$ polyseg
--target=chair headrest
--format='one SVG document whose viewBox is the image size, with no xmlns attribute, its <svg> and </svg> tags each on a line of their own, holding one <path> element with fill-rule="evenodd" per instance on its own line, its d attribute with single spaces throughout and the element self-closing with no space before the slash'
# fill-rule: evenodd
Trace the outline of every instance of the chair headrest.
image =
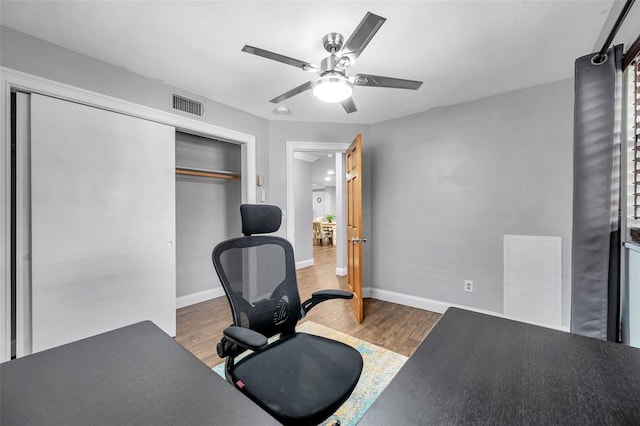
<svg viewBox="0 0 640 426">
<path fill-rule="evenodd" d="M 255 234 L 271 233 L 276 231 L 281 227 L 282 215 L 281 210 L 278 206 L 258 204 L 242 204 L 240 207 L 242 222 L 242 231 L 243 235 L 248 236 Z"/>
</svg>

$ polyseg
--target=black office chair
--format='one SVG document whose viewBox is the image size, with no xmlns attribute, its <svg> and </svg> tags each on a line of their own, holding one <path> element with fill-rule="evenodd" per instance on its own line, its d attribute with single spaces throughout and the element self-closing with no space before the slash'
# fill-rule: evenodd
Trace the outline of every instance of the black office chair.
<svg viewBox="0 0 640 426">
<path fill-rule="evenodd" d="M 233 325 L 224 330 L 223 337 L 217 346 L 219 357 L 226 358 L 225 371 L 227 380 L 283 424 L 318 424 L 331 416 L 351 394 L 359 379 L 363 364 L 362 358 L 358 351 L 348 345 L 319 336 L 295 332 L 296 323 L 316 304 L 334 298 L 351 299 L 352 293 L 339 290 L 316 291 L 309 300 L 301 304 L 297 284 L 293 248 L 285 238 L 258 234 L 277 232 L 281 223 L 281 211 L 277 206 L 261 205 L 241 205 L 243 237 L 230 239 L 216 246 L 212 255 L 214 265 L 231 306 Z M 271 342 L 267 339 L 277 335 L 279 339 Z"/>
</svg>

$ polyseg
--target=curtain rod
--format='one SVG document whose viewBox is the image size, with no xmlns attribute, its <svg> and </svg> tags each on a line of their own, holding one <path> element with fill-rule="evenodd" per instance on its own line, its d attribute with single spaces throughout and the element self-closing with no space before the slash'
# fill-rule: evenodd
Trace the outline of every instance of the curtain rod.
<svg viewBox="0 0 640 426">
<path fill-rule="evenodd" d="M 635 0 L 627 0 L 616 21 L 601 49 L 598 54 L 597 54 L 592 58 L 592 62 L 594 65 L 598 65 L 606 61 L 607 57 L 605 53 L 609 47 L 623 22 L 632 6 Z"/>
<path fill-rule="evenodd" d="M 622 66 L 623 64 L 623 72 L 627 68 L 640 53 L 640 34 L 638 37 L 627 50 L 623 57 Z"/>
</svg>

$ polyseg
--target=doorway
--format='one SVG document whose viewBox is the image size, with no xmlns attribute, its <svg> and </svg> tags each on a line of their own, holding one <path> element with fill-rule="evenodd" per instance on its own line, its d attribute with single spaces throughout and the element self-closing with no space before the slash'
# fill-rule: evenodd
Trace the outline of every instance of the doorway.
<svg viewBox="0 0 640 426">
<path fill-rule="evenodd" d="M 341 163 L 343 153 L 309 152 L 307 156 L 313 158 L 311 165 L 311 194 L 308 193 L 309 189 L 307 185 L 307 201 L 310 205 L 312 224 L 312 252 L 314 264 L 318 264 L 320 259 L 331 262 L 334 268 L 337 266 L 337 249 L 338 223 L 343 224 L 342 217 L 338 218 L 337 211 L 337 188 L 341 183 L 337 181 L 336 169 Z M 304 230 L 304 222 L 300 220 L 299 215 L 296 226 L 302 222 Z M 302 182 L 296 181 L 297 186 Z M 296 194 L 301 193 L 296 190 Z"/>
<path fill-rule="evenodd" d="M 313 187 L 300 191 L 300 188 L 296 188 L 296 181 L 294 172 L 296 157 L 317 158 L 332 159 L 328 163 L 335 162 L 333 178 L 328 181 L 323 180 L 329 176 L 326 171 L 317 187 L 320 190 L 322 182 L 329 182 L 335 184 L 335 206 L 329 206 L 334 211 L 331 216 L 335 216 L 335 271 L 338 276 L 346 276 L 346 244 L 345 177 L 344 155 L 350 143 L 302 142 L 286 141 L 287 201 L 286 209 L 287 217 L 286 227 L 287 239 L 296 247 L 296 234 L 301 240 L 306 240 L 305 247 L 308 253 L 313 253 L 313 207 L 312 201 L 318 197 L 312 198 Z M 310 220 L 305 222 L 296 219 L 301 202 L 308 206 Z M 309 266 L 313 264 L 313 258 L 310 254 L 311 261 L 301 263 L 299 267 Z M 327 201 L 321 197 L 323 203 Z"/>
</svg>

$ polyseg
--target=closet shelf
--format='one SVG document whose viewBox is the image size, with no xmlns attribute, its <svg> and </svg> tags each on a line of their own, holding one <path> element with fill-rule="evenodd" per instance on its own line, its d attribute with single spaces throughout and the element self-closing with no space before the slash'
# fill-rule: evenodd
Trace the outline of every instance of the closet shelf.
<svg viewBox="0 0 640 426">
<path fill-rule="evenodd" d="M 176 174 L 179 175 L 195 176 L 225 179 L 237 180 L 241 180 L 241 175 L 238 173 L 228 171 L 224 171 L 205 169 L 186 167 L 176 167 Z"/>
</svg>

